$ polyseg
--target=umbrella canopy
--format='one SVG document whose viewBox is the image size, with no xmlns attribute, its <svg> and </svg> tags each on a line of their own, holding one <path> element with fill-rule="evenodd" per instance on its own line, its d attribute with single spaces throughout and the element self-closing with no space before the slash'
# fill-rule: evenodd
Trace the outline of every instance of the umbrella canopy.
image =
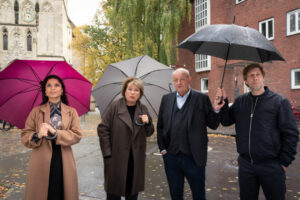
<svg viewBox="0 0 300 200">
<path fill-rule="evenodd" d="M 24 128 L 26 119 L 31 110 L 42 102 L 42 98 L 41 83 L 47 75 L 57 75 L 63 80 L 66 87 L 66 94 L 70 105 L 76 109 L 80 116 L 89 111 L 90 101 L 90 97 L 92 85 L 87 79 L 80 74 L 71 66 L 66 61 L 48 61 L 26 60 L 13 60 L 0 74 L 0 118 L 19 128 Z"/>
<path fill-rule="evenodd" d="M 195 54 L 202 54 L 209 55 L 224 59 L 226 60 L 222 79 L 221 84 L 221 89 L 225 73 L 225 69 L 227 64 L 227 60 L 245 60 L 263 63 L 264 62 L 274 60 L 284 60 L 279 52 L 266 37 L 256 30 L 252 28 L 239 26 L 232 24 L 217 24 L 215 25 L 209 25 L 202 28 L 197 32 L 191 35 L 178 45 L 179 48 L 183 48 L 187 49 L 191 51 Z"/>
<path fill-rule="evenodd" d="M 143 81 L 144 85 L 144 95 L 141 99 L 141 102 L 147 106 L 152 117 L 156 118 L 158 113 L 160 103 L 162 95 L 166 94 L 172 91 L 172 75 L 173 69 L 161 63 L 146 55 L 134 58 L 120 62 L 111 64 L 107 66 L 107 68 L 99 81 L 92 91 L 92 95 L 95 97 L 96 103 L 99 108 L 101 114 L 103 114 L 106 110 L 112 101 L 121 97 L 121 93 L 122 85 L 123 81 L 128 77 L 135 77 L 139 78 Z"/>
<path fill-rule="evenodd" d="M 185 48 L 191 51 L 195 54 L 204 54 L 230 60 L 247 60 L 256 62 L 260 62 L 260 63 L 273 60 L 284 60 L 279 52 L 266 37 L 256 30 L 252 28 L 239 26 L 232 24 L 231 25 L 225 24 L 218 24 L 214 25 L 209 25 L 202 28 L 197 32 L 191 35 L 178 45 L 179 48 Z"/>
</svg>

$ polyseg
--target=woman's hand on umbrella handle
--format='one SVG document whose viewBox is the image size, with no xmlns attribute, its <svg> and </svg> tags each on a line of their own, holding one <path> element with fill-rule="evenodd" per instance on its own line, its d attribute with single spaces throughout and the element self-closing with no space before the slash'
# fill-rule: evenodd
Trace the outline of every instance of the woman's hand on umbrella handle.
<svg viewBox="0 0 300 200">
<path fill-rule="evenodd" d="M 42 132 L 45 131 L 46 133 L 46 135 L 43 133 L 43 136 L 52 136 L 56 133 L 56 131 L 50 124 L 46 123 L 42 123 L 40 130 L 42 130 Z"/>
<path fill-rule="evenodd" d="M 147 123 L 149 123 L 149 119 L 148 115 L 144 114 L 143 115 L 139 115 L 139 117 L 143 123 L 149 124 Z"/>
<path fill-rule="evenodd" d="M 55 129 L 49 124 L 47 124 L 48 131 L 53 135 L 56 133 L 56 129 Z"/>
<path fill-rule="evenodd" d="M 38 133 L 38 137 L 40 140 L 43 136 L 44 137 L 48 136 L 48 130 L 44 124 L 46 123 L 43 123 L 40 128 Z"/>
</svg>

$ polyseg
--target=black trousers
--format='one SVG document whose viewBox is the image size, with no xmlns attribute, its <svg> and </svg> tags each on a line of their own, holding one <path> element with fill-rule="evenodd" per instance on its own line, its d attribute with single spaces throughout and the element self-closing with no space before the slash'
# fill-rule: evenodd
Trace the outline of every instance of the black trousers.
<svg viewBox="0 0 300 200">
<path fill-rule="evenodd" d="M 61 147 L 60 145 L 56 145 L 54 140 L 52 140 L 52 155 L 50 169 L 49 182 L 48 191 L 48 195 L 47 200 L 62 200 L 64 199 L 64 195 L 63 176 L 63 167 L 62 160 Z"/>
<path fill-rule="evenodd" d="M 286 186 L 285 181 L 286 177 L 285 172 L 278 160 L 270 160 L 259 163 L 255 163 L 251 164 L 251 162 L 243 157 L 239 156 L 238 160 L 239 166 L 239 175 L 240 197 L 241 200 L 258 200 L 259 190 L 260 186 L 261 186 L 265 196 L 267 200 L 284 200 L 286 192 Z"/>
</svg>

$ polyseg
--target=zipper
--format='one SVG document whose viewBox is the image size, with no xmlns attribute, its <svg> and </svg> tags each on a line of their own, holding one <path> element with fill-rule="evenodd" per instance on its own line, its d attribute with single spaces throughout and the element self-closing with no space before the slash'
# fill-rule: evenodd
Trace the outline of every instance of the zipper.
<svg viewBox="0 0 300 200">
<path fill-rule="evenodd" d="M 251 136 L 252 124 L 255 108 L 258 100 L 258 96 L 255 101 L 254 107 L 252 107 L 253 101 L 251 101 L 251 109 L 250 120 L 249 135 L 249 154 L 251 162 L 252 165 L 253 163 L 253 159 L 251 155 Z"/>
</svg>

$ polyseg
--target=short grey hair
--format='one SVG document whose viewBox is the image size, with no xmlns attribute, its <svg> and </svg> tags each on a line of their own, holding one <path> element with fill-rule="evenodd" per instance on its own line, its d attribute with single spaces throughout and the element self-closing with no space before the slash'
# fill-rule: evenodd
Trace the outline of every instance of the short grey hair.
<svg viewBox="0 0 300 200">
<path fill-rule="evenodd" d="M 175 73 L 180 72 L 181 73 L 185 73 L 189 79 L 190 75 L 190 73 L 187 69 L 183 68 L 178 68 L 174 71 L 173 71 L 172 75 Z"/>
</svg>

